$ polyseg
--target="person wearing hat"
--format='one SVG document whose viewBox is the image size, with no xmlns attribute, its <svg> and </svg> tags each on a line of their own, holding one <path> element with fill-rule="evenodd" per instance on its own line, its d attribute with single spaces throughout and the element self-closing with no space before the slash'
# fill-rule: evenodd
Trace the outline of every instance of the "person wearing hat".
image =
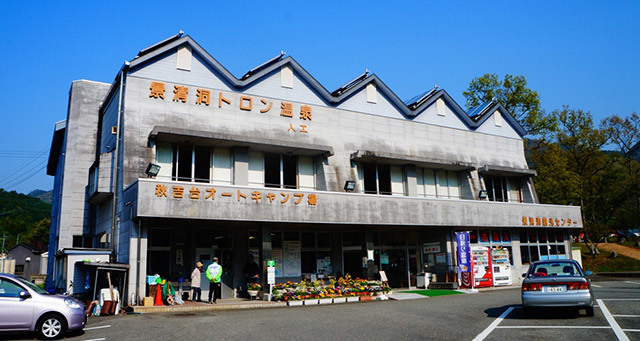
<svg viewBox="0 0 640 341">
<path fill-rule="evenodd" d="M 214 256 L 212 264 L 209 265 L 206 271 L 206 275 L 210 282 L 209 297 L 209 304 L 216 304 L 216 300 L 221 297 L 221 283 L 222 267 L 218 263 L 218 258 Z"/>
<path fill-rule="evenodd" d="M 193 271 L 191 275 L 191 288 L 193 289 L 192 300 L 193 301 L 202 302 L 201 297 L 201 273 L 203 265 L 204 264 L 198 261 L 196 264 L 196 268 Z"/>
</svg>

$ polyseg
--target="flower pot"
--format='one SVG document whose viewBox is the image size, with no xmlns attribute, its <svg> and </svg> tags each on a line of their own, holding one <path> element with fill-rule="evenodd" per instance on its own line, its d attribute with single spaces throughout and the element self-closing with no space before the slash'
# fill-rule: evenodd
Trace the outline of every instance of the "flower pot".
<svg viewBox="0 0 640 341">
<path fill-rule="evenodd" d="M 333 303 L 333 299 L 331 298 L 322 298 L 320 299 L 319 300 L 319 304 L 329 304 Z"/>
<path fill-rule="evenodd" d="M 248 294 L 253 297 L 254 297 L 258 296 L 259 290 L 247 290 Z"/>
<path fill-rule="evenodd" d="M 318 303 L 318 299 L 308 299 L 304 300 L 304 305 L 317 305 Z"/>
<path fill-rule="evenodd" d="M 345 303 L 346 301 L 346 297 L 335 297 L 337 298 L 333 298 L 333 303 Z"/>
<path fill-rule="evenodd" d="M 346 297 L 346 301 L 349 302 L 358 302 L 360 298 L 361 297 L 353 296 L 348 296 L 350 297 Z"/>
<path fill-rule="evenodd" d="M 287 301 L 287 305 L 290 306 L 301 306 L 303 305 L 303 301 L 299 300 L 297 301 Z"/>
<path fill-rule="evenodd" d="M 361 296 L 360 299 L 360 301 L 370 301 L 372 300 L 372 296 L 368 295 L 364 295 L 366 296 Z"/>
</svg>

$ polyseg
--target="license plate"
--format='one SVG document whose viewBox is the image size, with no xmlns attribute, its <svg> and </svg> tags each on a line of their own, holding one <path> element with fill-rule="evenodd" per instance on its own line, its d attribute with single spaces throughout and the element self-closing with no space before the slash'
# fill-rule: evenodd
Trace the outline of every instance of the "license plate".
<svg viewBox="0 0 640 341">
<path fill-rule="evenodd" d="M 564 291 L 564 287 L 562 286 L 550 286 L 545 290 L 548 292 L 562 292 Z"/>
</svg>

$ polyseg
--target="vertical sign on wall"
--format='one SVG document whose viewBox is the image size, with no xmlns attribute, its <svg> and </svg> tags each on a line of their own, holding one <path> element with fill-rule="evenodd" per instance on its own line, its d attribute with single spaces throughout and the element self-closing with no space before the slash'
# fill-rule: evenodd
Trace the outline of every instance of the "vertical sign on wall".
<svg viewBox="0 0 640 341">
<path fill-rule="evenodd" d="M 463 287 L 472 287 L 473 283 L 473 280 L 471 272 L 470 256 L 469 247 L 469 232 L 456 232 L 458 263 L 459 271 Z"/>
</svg>

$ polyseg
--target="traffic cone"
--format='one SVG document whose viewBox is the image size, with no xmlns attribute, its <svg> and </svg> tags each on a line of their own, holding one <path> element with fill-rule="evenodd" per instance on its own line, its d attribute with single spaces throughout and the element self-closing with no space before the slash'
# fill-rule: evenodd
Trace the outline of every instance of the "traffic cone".
<svg viewBox="0 0 640 341">
<path fill-rule="evenodd" d="M 156 291 L 156 295 L 154 305 L 156 306 L 160 306 L 164 305 L 162 299 L 162 289 L 160 284 L 158 284 L 157 287 Z"/>
</svg>

